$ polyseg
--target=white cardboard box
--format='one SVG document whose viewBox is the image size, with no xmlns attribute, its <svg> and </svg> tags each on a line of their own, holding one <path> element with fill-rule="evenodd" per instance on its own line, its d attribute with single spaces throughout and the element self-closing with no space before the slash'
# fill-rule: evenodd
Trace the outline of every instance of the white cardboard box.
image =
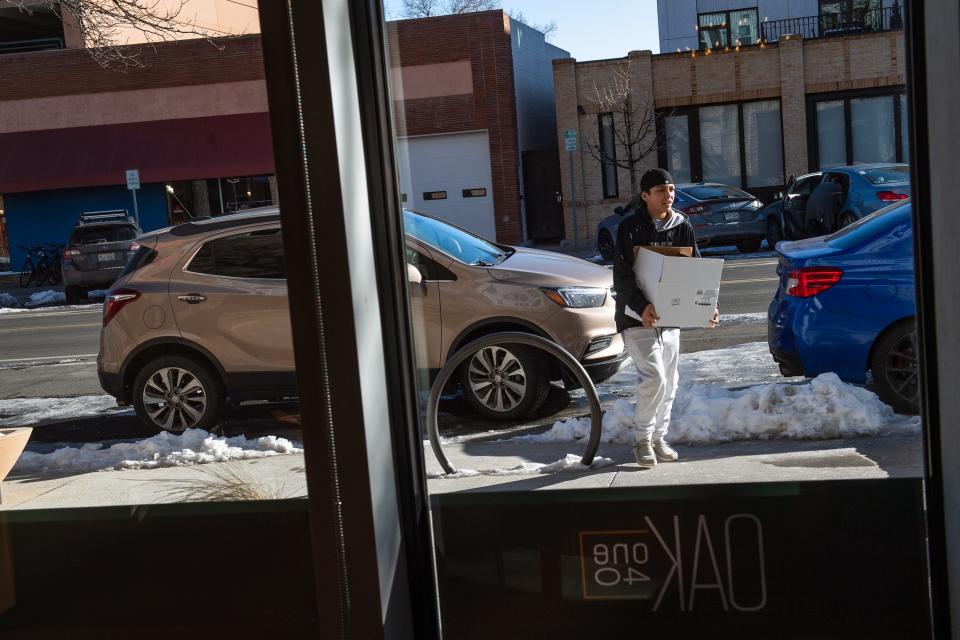
<svg viewBox="0 0 960 640">
<path fill-rule="evenodd" d="M 635 247 L 634 271 L 636 282 L 653 305 L 660 319 L 657 323 L 658 327 L 698 328 L 707 327 L 717 305 L 723 265 L 723 259 L 689 257 L 693 249 L 670 247 Z M 640 315 L 642 310 L 634 310 Z"/>
</svg>

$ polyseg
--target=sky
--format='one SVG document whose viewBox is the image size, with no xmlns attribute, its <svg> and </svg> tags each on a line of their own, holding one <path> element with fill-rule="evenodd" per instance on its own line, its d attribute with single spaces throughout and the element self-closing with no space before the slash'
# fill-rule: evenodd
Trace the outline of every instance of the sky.
<svg viewBox="0 0 960 640">
<path fill-rule="evenodd" d="M 649 50 L 659 54 L 659 38 L 657 18 L 656 0 L 592 0 L 588 2 L 569 0 L 500 0 L 504 10 L 522 11 L 528 22 L 537 23 L 556 22 L 557 28 L 551 41 L 555 45 L 570 52 L 571 56 L 580 61 L 624 57 L 630 50 Z M 400 19 L 401 0 L 384 0 L 388 18 Z"/>
</svg>

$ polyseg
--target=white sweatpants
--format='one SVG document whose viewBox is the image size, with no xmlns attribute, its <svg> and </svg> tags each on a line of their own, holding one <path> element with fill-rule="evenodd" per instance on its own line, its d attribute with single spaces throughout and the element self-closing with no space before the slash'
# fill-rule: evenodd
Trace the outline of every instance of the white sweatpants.
<svg viewBox="0 0 960 640">
<path fill-rule="evenodd" d="M 635 417 L 637 442 L 649 441 L 655 442 L 663 438 L 668 430 L 679 377 L 678 370 L 680 329 L 655 329 L 636 327 L 625 330 L 622 338 L 638 372 Z"/>
</svg>

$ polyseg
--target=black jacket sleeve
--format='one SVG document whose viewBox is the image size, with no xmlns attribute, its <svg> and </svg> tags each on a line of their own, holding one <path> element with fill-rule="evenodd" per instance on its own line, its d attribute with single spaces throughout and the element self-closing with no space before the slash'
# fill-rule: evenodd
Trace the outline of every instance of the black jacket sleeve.
<svg viewBox="0 0 960 640">
<path fill-rule="evenodd" d="M 633 310 L 637 315 L 641 315 L 649 302 L 640 288 L 636 283 L 633 267 L 634 257 L 634 243 L 629 230 L 633 226 L 625 221 L 619 226 L 614 259 L 614 288 L 617 294 L 618 303 L 622 300 L 624 305 Z"/>
</svg>

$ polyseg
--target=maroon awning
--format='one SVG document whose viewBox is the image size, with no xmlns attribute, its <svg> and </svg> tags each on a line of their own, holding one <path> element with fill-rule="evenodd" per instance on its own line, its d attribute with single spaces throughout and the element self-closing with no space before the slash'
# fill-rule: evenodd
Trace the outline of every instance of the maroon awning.
<svg viewBox="0 0 960 640">
<path fill-rule="evenodd" d="M 139 169 L 142 183 L 238 176 L 273 174 L 274 170 L 271 133 L 268 113 L 237 115 L 0 134 L 0 194 L 53 189 L 125 184 L 125 169 Z"/>
</svg>

